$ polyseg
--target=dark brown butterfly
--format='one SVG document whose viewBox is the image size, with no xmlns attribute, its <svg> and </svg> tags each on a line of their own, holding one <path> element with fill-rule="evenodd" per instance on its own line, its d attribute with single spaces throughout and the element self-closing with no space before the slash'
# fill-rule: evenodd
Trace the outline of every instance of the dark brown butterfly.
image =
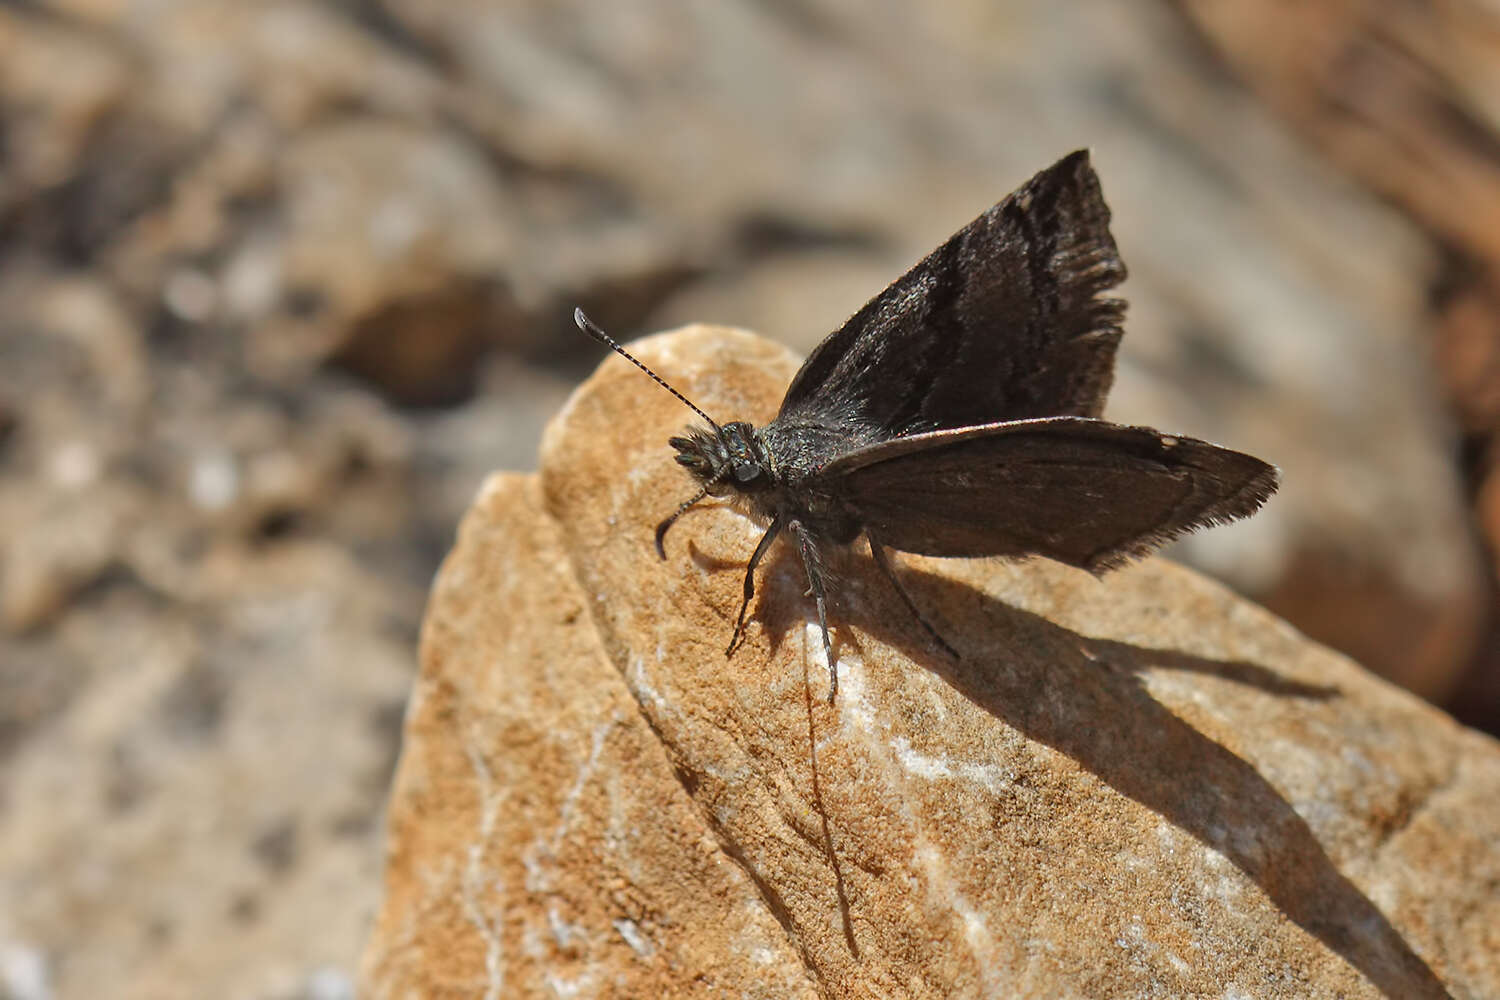
<svg viewBox="0 0 1500 1000">
<path fill-rule="evenodd" d="M 629 359 L 709 423 L 669 441 L 702 488 L 656 528 L 656 550 L 665 559 L 664 534 L 681 515 L 705 497 L 735 495 L 768 526 L 747 565 L 741 607 L 726 655 L 732 655 L 744 631 L 757 566 L 775 539 L 786 532 L 798 549 L 816 606 L 831 675 L 830 702 L 837 694 L 837 672 L 828 631 L 822 547 L 867 537 L 874 561 L 924 629 L 949 655 L 958 655 L 923 616 L 891 566 L 886 548 L 945 558 L 1040 555 L 1100 574 L 1182 534 L 1252 515 L 1277 488 L 1277 469 L 1256 458 L 1206 442 L 1098 419 L 1112 379 L 1125 302 L 1101 295 L 1126 277 L 1108 226 L 1110 215 L 1086 151 L 1076 152 L 1049 167 L 954 235 L 871 301 L 816 348 L 793 380 L 776 418 L 760 429 L 739 421 L 719 425 L 577 311 L 579 327 Z"/>
</svg>

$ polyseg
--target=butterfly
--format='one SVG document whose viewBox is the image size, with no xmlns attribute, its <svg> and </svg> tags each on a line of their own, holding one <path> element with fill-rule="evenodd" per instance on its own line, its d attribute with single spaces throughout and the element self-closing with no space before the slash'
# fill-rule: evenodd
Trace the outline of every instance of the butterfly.
<svg viewBox="0 0 1500 1000">
<path fill-rule="evenodd" d="M 873 561 L 930 639 L 955 659 L 959 654 L 925 618 L 894 568 L 887 549 L 938 557 L 1042 556 L 1101 575 L 1187 532 L 1250 516 L 1277 490 L 1278 471 L 1260 459 L 1200 440 L 1101 420 L 1122 330 L 1125 302 L 1105 295 L 1127 275 L 1109 229 L 1110 213 L 1086 151 L 1075 152 L 1046 169 L 953 235 L 864 306 L 814 350 L 793 379 L 775 419 L 760 428 L 739 420 L 720 425 L 576 310 L 577 326 L 633 363 L 707 422 L 668 440 L 699 489 L 656 527 L 655 547 L 665 560 L 665 535 L 678 518 L 707 497 L 732 497 L 766 528 L 746 567 L 742 601 L 726 655 L 731 656 L 744 635 L 757 567 L 778 537 L 788 537 L 801 558 L 831 675 L 829 701 L 836 699 L 838 675 L 828 628 L 825 550 L 866 537 Z"/>
</svg>

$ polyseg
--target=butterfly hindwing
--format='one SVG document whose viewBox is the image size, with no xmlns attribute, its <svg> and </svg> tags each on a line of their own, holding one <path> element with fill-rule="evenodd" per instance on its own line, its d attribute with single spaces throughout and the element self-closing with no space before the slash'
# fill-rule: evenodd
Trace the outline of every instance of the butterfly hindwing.
<svg viewBox="0 0 1500 1000">
<path fill-rule="evenodd" d="M 1258 459 L 1202 441 L 1093 419 L 1064 417 L 1010 422 L 913 436 L 863 448 L 830 465 L 823 474 L 874 541 L 899 550 L 937 556 L 1040 555 L 1099 573 L 1192 530 L 1244 517 L 1256 510 L 1277 488 L 1277 470 Z"/>
<path fill-rule="evenodd" d="M 1100 574 L 1191 530 L 1250 516 L 1277 489 L 1277 470 L 1258 459 L 1202 441 L 1098 420 L 1111 384 L 1125 304 L 1107 295 L 1126 275 L 1109 228 L 1110 214 L 1085 150 L 1059 160 L 963 228 L 859 310 L 815 349 L 792 381 L 776 418 L 758 429 L 741 420 L 718 424 L 577 312 L 578 326 L 632 361 L 710 425 L 671 440 L 678 462 L 696 478 L 699 490 L 656 526 L 656 549 L 665 559 L 664 535 L 682 514 L 709 496 L 726 496 L 768 525 L 745 570 L 742 599 L 727 653 L 743 639 L 758 564 L 778 537 L 789 537 L 801 558 L 830 670 L 830 702 L 837 691 L 837 672 L 827 614 L 830 583 L 821 558 L 823 544 L 849 544 L 865 533 L 873 559 L 938 646 L 958 655 L 926 620 L 886 558 L 885 548 L 942 557 L 1043 556 Z"/>
<path fill-rule="evenodd" d="M 816 348 L 791 384 L 777 421 L 789 424 L 839 423 L 862 428 L 866 440 L 1009 420 L 1062 415 L 1097 416 L 1110 385 L 1125 303 L 1100 295 L 1123 280 L 1125 271 L 1108 228 L 1110 215 L 1086 151 L 1078 151 L 1053 165 L 969 224 L 877 296 Z"/>
</svg>

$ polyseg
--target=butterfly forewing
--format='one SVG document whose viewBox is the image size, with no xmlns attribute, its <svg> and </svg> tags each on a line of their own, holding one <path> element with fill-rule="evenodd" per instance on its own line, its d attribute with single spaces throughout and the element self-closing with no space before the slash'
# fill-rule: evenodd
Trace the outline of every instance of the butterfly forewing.
<svg viewBox="0 0 1500 1000">
<path fill-rule="evenodd" d="M 1188 531 L 1250 515 L 1277 489 L 1276 470 L 1253 457 L 1201 441 L 1097 420 L 1111 384 L 1125 303 L 1105 295 L 1126 276 L 1108 228 L 1110 217 L 1086 151 L 1079 151 L 1040 173 L 965 227 L 878 295 L 817 347 L 792 381 L 777 418 L 758 430 L 736 421 L 672 439 L 679 462 L 698 479 L 699 491 L 656 527 L 657 550 L 677 517 L 707 496 L 727 495 L 768 527 L 745 568 L 743 597 L 728 651 L 742 638 L 758 565 L 779 535 L 790 538 L 804 567 L 830 669 L 835 663 L 826 612 L 832 591 L 820 547 L 870 537 L 872 556 L 937 645 L 954 652 L 925 619 L 883 553 L 887 548 L 935 556 L 966 557 L 1039 555 L 1101 573 Z M 582 317 L 578 324 L 623 355 L 631 356 Z"/>
<path fill-rule="evenodd" d="M 874 540 L 894 549 L 935 556 L 1041 555 L 1098 573 L 1191 530 L 1253 513 L 1276 488 L 1276 469 L 1253 457 L 1198 440 L 1083 418 L 1055 418 L 1004 423 L 909 437 L 862 449 L 829 466 L 824 475 Z"/>
<path fill-rule="evenodd" d="M 1100 295 L 1124 279 L 1125 270 L 1108 229 L 1109 213 L 1085 150 L 1059 161 L 965 227 L 872 300 L 813 352 L 788 391 L 778 420 L 802 425 L 832 420 L 859 427 L 865 440 L 1032 417 L 1099 414 L 1110 385 L 1124 303 Z"/>
</svg>

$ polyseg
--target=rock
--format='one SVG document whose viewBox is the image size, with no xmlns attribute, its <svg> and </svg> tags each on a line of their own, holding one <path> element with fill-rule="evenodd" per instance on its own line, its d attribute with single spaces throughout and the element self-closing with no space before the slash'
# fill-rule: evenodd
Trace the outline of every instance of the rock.
<svg viewBox="0 0 1500 1000">
<path fill-rule="evenodd" d="M 1194 539 L 1173 556 L 1214 574 L 1375 670 L 1438 702 L 1450 697 L 1488 615 L 1484 565 L 1474 544 L 1448 416 L 1428 377 L 1423 337 L 1434 252 L 1421 231 L 1291 143 L 1266 110 L 1187 55 L 1198 43 L 1165 5 L 1019 4 L 998 21 L 988 5 L 956 4 L 891 11 L 875 22 L 854 9 L 799 7 L 796 17 L 721 5 L 690 19 L 654 16 L 658 4 L 607 16 L 575 3 L 577 34 L 552 29 L 533 6 L 391 0 L 393 16 L 491 92 L 490 119 L 467 119 L 537 175 L 588 179 L 623 200 L 625 212 L 592 211 L 598 232 L 617 228 L 616 215 L 642 216 L 705 263 L 706 276 L 670 296 L 637 327 L 603 308 L 594 316 L 615 332 L 703 319 L 750 326 L 805 351 L 915 259 L 1035 170 L 1074 146 L 1092 145 L 1131 277 L 1124 293 L 1132 302 L 1113 411 L 1127 422 L 1186 427 L 1274 458 L 1286 475 L 1278 502 L 1253 523 Z M 571 258 L 555 224 L 526 240 L 537 262 Z M 1278 24 L 1273 7 L 1254 15 L 1261 26 Z M 1450 197 L 1450 214 L 1481 218 Z"/>
<path fill-rule="evenodd" d="M 360 122 L 316 130 L 289 149 L 280 164 L 280 185 L 285 194 L 288 225 L 278 272 L 287 291 L 315 298 L 257 332 L 257 351 L 332 360 L 368 379 L 397 399 L 417 403 L 445 402 L 468 395 L 474 362 L 503 314 L 494 277 L 505 273 L 513 226 L 507 226 L 509 196 L 480 154 L 465 143 L 406 126 Z"/>
<path fill-rule="evenodd" d="M 47 278 L 16 269 L 0 287 L 0 308 L 9 318 L 4 332 L 6 361 L 0 374 L 0 397 L 16 400 L 13 435 L 5 456 L 10 469 L 18 474 L 0 480 L 0 632 L 27 633 L 52 622 L 73 599 L 121 559 L 125 539 L 142 519 L 149 502 L 138 484 L 111 474 L 138 445 L 137 421 L 150 389 L 144 345 L 121 304 L 101 282 L 81 277 Z"/>
<path fill-rule="evenodd" d="M 226 993 L 259 998 L 325 995 L 352 972 L 377 898 L 381 811 L 389 784 L 423 588 L 432 575 L 421 527 L 429 505 L 415 503 L 411 428 L 371 395 L 344 387 L 255 386 L 213 349 L 219 338 L 149 337 L 125 294 L 98 277 L 11 266 L 0 283 L 0 398 L 14 422 L 0 460 L 0 815 L 0 996 L 25 996 L 26 970 L 40 966 L 48 997 L 185 998 Z"/>
<path fill-rule="evenodd" d="M 7 177 L 18 195 L 64 182 L 72 176 L 87 156 L 86 146 L 101 120 L 116 112 L 129 89 L 129 60 L 104 40 L 62 26 L 57 20 L 12 7 L 0 12 L 0 89 L 14 113 L 7 116 Z M 71 67 L 68 73 L 57 73 L 60 63 Z"/>
<path fill-rule="evenodd" d="M 255 378 L 283 386 L 325 363 L 354 374 L 400 405 L 458 407 L 490 383 L 487 368 L 523 357 L 535 368 L 565 367 L 588 349 L 565 325 L 571 306 L 582 303 L 615 332 L 705 317 L 757 327 L 805 350 L 902 268 L 1036 168 L 1075 146 L 1094 146 L 1132 275 L 1128 292 L 1137 314 L 1125 344 L 1118 397 L 1141 422 L 1190 424 L 1278 458 L 1288 475 L 1281 499 L 1253 529 L 1224 532 L 1176 553 L 1285 613 L 1298 625 L 1432 699 L 1446 698 L 1475 644 L 1488 598 L 1442 411 L 1420 373 L 1433 248 L 1420 230 L 1329 173 L 1281 134 L 1266 111 L 1204 68 L 1189 32 L 1163 5 L 1023 4 L 997 20 L 987 4 L 897 10 L 876 21 L 853 9 L 719 5 L 688 18 L 657 2 L 615 11 L 484 1 L 319 4 L 160 0 L 147 20 L 108 0 L 55 0 L 50 18 L 24 5 L 0 13 L 0 95 L 20 110 L 6 122 L 16 168 L 0 176 L 0 223 L 31 248 L 92 265 L 161 313 L 160 326 L 244 330 L 243 364 Z M 1487 217 L 1441 187 L 1422 196 L 1482 235 Z M 500 428 L 513 454 L 544 410 Z M 1484 88 L 1468 88 L 1457 110 L 1477 116 Z M 1363 157 L 1412 175 L 1402 157 Z M 1494 341 L 1489 312 L 1476 335 Z"/>
<path fill-rule="evenodd" d="M 363 966 L 369 996 L 488 995 L 1024 996 L 1485 997 L 1498 992 L 1500 748 L 1192 572 L 1154 558 L 1100 580 L 1054 563 L 900 559 L 911 588 L 965 658 L 952 662 L 934 651 L 860 552 L 841 561 L 834 613 L 842 683 L 835 707 L 821 701 L 828 681 L 796 558 L 779 547 L 766 559 L 747 641 L 730 661 L 723 655 L 755 529 L 742 515 L 710 507 L 686 516 L 669 537 L 667 562 L 652 552 L 652 526 L 691 491 L 664 441 L 689 415 L 621 359 L 609 359 L 548 429 L 540 478 L 497 475 L 480 494 L 435 585 L 423 634 L 421 668 L 390 808 L 386 896 Z M 772 415 L 796 362 L 786 350 L 741 332 L 702 326 L 640 342 L 633 350 L 714 416 L 762 421 Z"/>
<path fill-rule="evenodd" d="M 1279 7 L 1251 2 L 1176 0 L 1173 5 L 1231 70 L 1275 112 L 1357 182 L 1398 208 L 1440 251 L 1434 260 L 1413 263 L 1410 274 L 1428 288 L 1422 328 L 1445 402 L 1466 436 L 1463 460 L 1467 481 L 1480 484 L 1473 514 L 1492 554 L 1500 544 L 1500 521 L 1486 499 L 1500 489 L 1491 453 L 1500 448 L 1500 158 L 1500 7 L 1475 0 L 1411 5 L 1316 3 Z M 1291 575 L 1270 604 L 1283 607 L 1307 627 L 1381 670 L 1392 652 L 1407 659 L 1411 672 L 1383 671 L 1431 698 L 1444 699 L 1494 727 L 1500 719 L 1500 698 L 1492 681 L 1500 633 L 1490 594 L 1468 587 L 1464 612 L 1436 594 L 1422 600 L 1419 570 L 1393 588 L 1377 571 L 1401 568 L 1400 557 L 1368 562 L 1365 574 L 1341 572 L 1338 559 L 1326 559 L 1310 573 Z M 1374 420 L 1381 430 L 1403 427 L 1403 420 Z M 1472 635 L 1476 623 L 1487 633 L 1476 651 Z M 1430 552 L 1432 546 L 1418 541 L 1407 551 Z M 1464 665 L 1470 675 L 1456 693 Z"/>
<path fill-rule="evenodd" d="M 625 4 L 284 0 L 35 0 L 0 4 L 0 758 L 0 947 L 38 958 L 55 996 L 168 997 L 327 995 L 352 975 L 376 896 L 380 834 L 369 823 L 384 801 L 423 596 L 460 515 L 492 468 L 533 468 L 541 427 L 592 360 L 567 318 L 578 303 L 619 336 L 701 317 L 757 327 L 805 350 L 884 282 L 1027 173 L 1077 145 L 1094 147 L 1130 268 L 1132 314 L 1114 412 L 1213 435 L 1280 461 L 1289 485 L 1263 516 L 1181 554 L 1263 598 L 1288 579 L 1319 589 L 1281 593 L 1287 615 L 1434 696 L 1444 689 L 1486 592 L 1463 558 L 1475 551 L 1448 433 L 1421 378 L 1431 271 L 1450 248 L 1334 172 L 1221 73 L 1165 4 L 1076 3 L 887 5 L 880 19 L 854 4 Z M 1473 412 L 1500 412 L 1490 368 L 1494 290 L 1475 276 L 1450 368 L 1474 379 Z M 1480 198 L 1455 199 L 1483 235 Z"/>
<path fill-rule="evenodd" d="M 327 544 L 292 540 L 232 560 L 220 556 L 217 577 L 196 594 L 202 611 L 119 581 L 93 594 L 85 613 L 70 613 L 31 645 L 0 657 L 0 747 L 7 775 L 0 793 L 0 944 L 22 940 L 44 957 L 52 996 L 185 999 L 207 995 L 265 998 L 315 996 L 303 983 L 328 965 L 351 969 L 377 900 L 379 823 L 404 696 L 410 682 L 405 643 L 388 634 L 403 607 L 371 573 Z"/>
<path fill-rule="evenodd" d="M 584 597 L 569 572 L 558 527 L 545 512 L 535 478 L 499 475 L 482 490 L 433 596 L 443 609 L 426 622 L 423 671 L 410 705 L 402 764 L 389 821 L 386 897 L 366 959 L 366 989 L 371 997 L 454 995 L 528 996 L 576 991 L 582 995 L 666 996 L 696 983 L 704 991 L 773 997 L 817 996 L 774 912 L 757 903 L 752 879 L 725 852 L 682 789 L 667 754 L 602 649 Z"/>
<path fill-rule="evenodd" d="M 19 498 L 0 496 L 0 510 L 28 526 L 25 532 L 7 532 L 7 557 L 0 571 L 0 631 L 22 634 L 53 622 L 80 591 L 101 577 L 118 554 L 121 535 L 130 529 L 130 521 L 139 516 L 138 498 L 112 491 L 96 490 L 91 498 L 40 496 L 29 509 Z"/>
<path fill-rule="evenodd" d="M 1482 0 L 1461 0 L 1437 6 L 1420 5 L 1394 12 L 1374 6 L 1316 3 L 1281 12 L 1250 2 L 1207 3 L 1202 0 L 1177 0 L 1175 5 L 1232 67 L 1278 111 L 1327 150 L 1333 159 L 1375 190 L 1391 198 L 1447 244 L 1486 263 L 1494 280 L 1500 280 L 1500 164 L 1493 145 L 1500 132 L 1499 12 Z"/>
</svg>

